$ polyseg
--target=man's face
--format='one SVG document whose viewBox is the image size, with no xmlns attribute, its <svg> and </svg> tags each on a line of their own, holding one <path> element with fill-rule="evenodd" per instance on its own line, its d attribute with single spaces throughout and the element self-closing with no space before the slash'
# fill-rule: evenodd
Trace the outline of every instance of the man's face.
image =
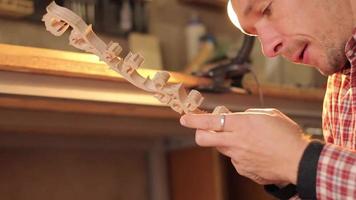
<svg viewBox="0 0 356 200">
<path fill-rule="evenodd" d="M 329 75 L 340 69 L 346 62 L 344 50 L 347 40 L 351 36 L 353 27 L 352 20 L 349 15 L 351 12 L 346 0 L 341 1 L 339 0 L 232 0 L 232 4 L 243 30 L 258 37 L 262 45 L 264 54 L 269 57 L 281 55 L 293 62 L 315 66 L 322 74 Z M 350 18 L 348 21 L 344 19 Z"/>
</svg>

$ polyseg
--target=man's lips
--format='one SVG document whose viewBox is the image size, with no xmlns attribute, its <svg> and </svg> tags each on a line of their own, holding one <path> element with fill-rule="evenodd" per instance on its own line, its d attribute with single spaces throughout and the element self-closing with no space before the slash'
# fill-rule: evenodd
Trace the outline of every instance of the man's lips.
<svg viewBox="0 0 356 200">
<path fill-rule="evenodd" d="M 296 51 L 292 58 L 292 61 L 296 63 L 302 63 L 307 64 L 307 56 L 306 51 L 308 47 L 308 44 L 306 44 L 298 51 Z"/>
<path fill-rule="evenodd" d="M 308 49 L 309 45 L 307 43 L 303 51 L 303 57 L 302 55 L 303 59 L 303 63 L 306 64 L 310 64 L 309 61 L 310 63 L 309 56 L 309 50 L 308 52 L 309 48 Z"/>
</svg>

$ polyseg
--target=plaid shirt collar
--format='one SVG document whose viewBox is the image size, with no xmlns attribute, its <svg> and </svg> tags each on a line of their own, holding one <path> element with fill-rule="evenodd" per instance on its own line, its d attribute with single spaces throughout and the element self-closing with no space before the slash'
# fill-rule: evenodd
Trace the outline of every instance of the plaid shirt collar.
<svg viewBox="0 0 356 200">
<path fill-rule="evenodd" d="M 352 60 L 355 59 L 356 53 L 356 27 L 353 31 L 353 35 L 349 40 L 346 45 L 345 50 L 346 55 L 350 62 L 352 63 Z"/>
<path fill-rule="evenodd" d="M 356 50 L 356 27 L 353 31 L 352 37 L 350 38 L 346 44 L 345 49 L 345 54 L 348 60 L 348 61 L 345 65 L 339 72 L 345 75 L 350 75 L 351 71 L 351 65 L 352 67 L 351 61 L 354 59 Z"/>
<path fill-rule="evenodd" d="M 353 35 L 352 36 L 347 43 L 345 47 L 345 53 L 350 63 L 349 75 L 350 77 L 350 86 L 353 92 L 353 94 L 351 100 L 353 110 L 356 110 L 356 27 L 353 31 Z"/>
<path fill-rule="evenodd" d="M 350 38 L 345 47 L 345 54 L 349 62 L 349 66 L 343 69 L 342 73 L 345 74 L 350 74 L 351 72 L 351 80 L 355 80 L 352 86 L 352 87 L 356 86 L 355 84 L 356 84 L 356 63 L 356 27 L 353 31 L 352 37 Z"/>
</svg>

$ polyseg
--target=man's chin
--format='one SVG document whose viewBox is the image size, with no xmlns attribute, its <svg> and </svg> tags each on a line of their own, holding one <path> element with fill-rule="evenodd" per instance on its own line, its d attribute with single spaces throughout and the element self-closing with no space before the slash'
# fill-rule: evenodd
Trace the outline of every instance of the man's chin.
<svg viewBox="0 0 356 200">
<path fill-rule="evenodd" d="M 335 72 L 327 72 L 320 69 L 317 70 L 321 73 L 321 75 L 325 76 L 329 76 L 333 74 Z"/>
<path fill-rule="evenodd" d="M 332 68 L 324 69 L 324 68 L 322 69 L 318 67 L 316 67 L 319 72 L 324 76 L 329 76 L 339 71 L 338 69 Z"/>
<path fill-rule="evenodd" d="M 336 70 L 331 68 L 325 69 L 324 67 L 322 68 L 316 65 L 310 64 L 301 64 L 308 67 L 311 67 L 316 69 L 324 76 L 328 76 L 333 74 L 338 71 Z"/>
</svg>

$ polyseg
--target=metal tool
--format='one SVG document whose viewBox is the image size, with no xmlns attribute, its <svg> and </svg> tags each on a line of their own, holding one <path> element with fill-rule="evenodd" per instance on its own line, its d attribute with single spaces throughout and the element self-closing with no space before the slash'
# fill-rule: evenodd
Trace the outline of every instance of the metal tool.
<svg viewBox="0 0 356 200">
<path fill-rule="evenodd" d="M 196 88 L 201 91 L 212 92 L 219 92 L 217 93 L 227 92 L 231 91 L 231 87 L 242 87 L 242 79 L 244 75 L 250 72 L 250 56 L 253 46 L 255 38 L 250 36 L 244 36 L 243 44 L 238 53 L 236 57 L 230 60 L 226 63 L 218 65 L 214 67 L 208 71 L 201 74 L 201 76 L 211 78 L 213 81 L 212 85 L 205 87 L 207 86 Z M 226 82 L 230 82 L 227 86 Z"/>
</svg>

